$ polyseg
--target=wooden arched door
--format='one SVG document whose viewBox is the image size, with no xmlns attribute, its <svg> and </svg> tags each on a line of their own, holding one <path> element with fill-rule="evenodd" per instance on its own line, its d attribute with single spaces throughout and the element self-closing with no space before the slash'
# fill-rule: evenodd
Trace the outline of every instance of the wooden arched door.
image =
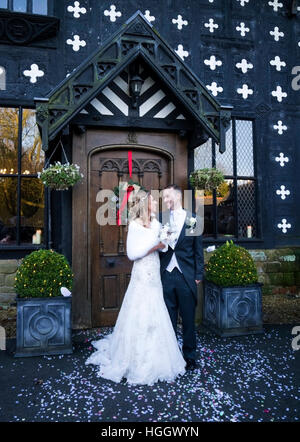
<svg viewBox="0 0 300 442">
<path fill-rule="evenodd" d="M 123 147 L 110 149 L 100 150 L 92 154 L 90 162 L 90 184 L 89 195 L 90 217 L 89 227 L 90 235 L 90 265 L 92 313 L 92 327 L 114 325 L 125 293 L 129 282 L 132 265 L 126 255 L 126 248 L 127 226 L 108 225 L 102 226 L 98 225 L 96 214 L 99 207 L 103 204 L 96 201 L 96 196 L 100 189 L 112 189 L 122 181 L 126 181 L 130 178 L 128 168 L 127 149 Z M 133 160 L 132 179 L 140 183 L 148 190 L 160 190 L 170 183 L 170 163 L 168 157 L 159 151 L 153 151 L 149 148 L 145 149 L 133 149 Z"/>
</svg>

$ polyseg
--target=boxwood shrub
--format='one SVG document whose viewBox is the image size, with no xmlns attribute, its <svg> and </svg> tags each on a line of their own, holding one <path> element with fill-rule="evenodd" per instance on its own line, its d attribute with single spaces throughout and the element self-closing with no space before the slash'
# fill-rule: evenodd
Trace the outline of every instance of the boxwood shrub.
<svg viewBox="0 0 300 442">
<path fill-rule="evenodd" d="M 243 247 L 235 245 L 232 240 L 231 240 L 216 249 L 210 258 L 206 266 L 205 279 L 214 283 L 220 286 L 227 287 L 237 285 L 245 286 L 246 285 L 256 283 L 258 280 L 257 270 L 253 259 L 249 252 Z"/>
<path fill-rule="evenodd" d="M 65 287 L 72 291 L 73 275 L 72 270 L 67 260 L 64 255 L 58 253 L 51 249 L 49 250 L 41 249 L 28 254 L 23 260 L 17 271 L 15 279 L 15 290 L 18 296 L 23 298 L 46 297 L 51 297 L 62 296 L 60 290 L 61 287 Z"/>
</svg>

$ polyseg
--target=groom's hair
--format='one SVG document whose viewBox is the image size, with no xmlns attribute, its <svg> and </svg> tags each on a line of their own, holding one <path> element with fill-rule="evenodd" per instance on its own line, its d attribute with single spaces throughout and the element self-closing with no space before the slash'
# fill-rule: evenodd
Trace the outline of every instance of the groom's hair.
<svg viewBox="0 0 300 442">
<path fill-rule="evenodd" d="M 181 194 L 182 197 L 182 191 L 180 187 L 176 184 L 171 184 L 166 187 L 164 188 L 167 189 L 173 189 Z"/>
</svg>

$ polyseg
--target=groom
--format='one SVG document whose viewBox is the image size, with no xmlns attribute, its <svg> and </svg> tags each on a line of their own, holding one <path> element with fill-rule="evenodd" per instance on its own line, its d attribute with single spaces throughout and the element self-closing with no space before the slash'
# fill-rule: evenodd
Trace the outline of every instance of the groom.
<svg viewBox="0 0 300 442">
<path fill-rule="evenodd" d="M 195 311 L 197 303 L 197 286 L 203 277 L 204 267 L 202 236 L 186 235 L 187 223 L 187 218 L 195 215 L 186 212 L 182 207 L 182 192 L 179 186 L 173 184 L 166 187 L 163 191 L 163 200 L 168 210 L 165 214 L 160 214 L 160 221 L 164 224 L 168 221 L 175 234 L 175 240 L 160 252 L 161 274 L 165 303 L 167 307 L 173 326 L 176 335 L 177 337 L 177 323 L 178 309 L 182 319 L 183 335 L 183 345 L 182 349 L 187 369 L 192 369 L 196 368 L 196 344 L 195 321 Z"/>
</svg>

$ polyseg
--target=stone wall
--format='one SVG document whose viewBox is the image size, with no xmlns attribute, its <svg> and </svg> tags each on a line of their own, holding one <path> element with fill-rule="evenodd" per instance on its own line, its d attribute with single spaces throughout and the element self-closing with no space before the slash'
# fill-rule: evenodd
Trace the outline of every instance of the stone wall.
<svg viewBox="0 0 300 442">
<path fill-rule="evenodd" d="M 295 247 L 293 248 L 280 248 L 272 250 L 270 249 L 249 250 L 249 252 L 253 258 L 258 272 L 258 281 L 264 284 L 262 288 L 263 306 L 267 295 L 286 294 L 300 294 L 300 247 Z M 203 289 L 202 283 L 198 285 L 198 303 L 196 311 L 196 324 L 199 325 L 202 320 L 202 311 Z M 208 252 L 204 248 L 204 262 L 207 263 L 213 252 Z"/>
<path fill-rule="evenodd" d="M 258 280 L 264 284 L 263 289 L 263 294 L 265 295 L 269 294 L 292 293 L 300 293 L 300 247 L 294 248 L 285 248 L 270 250 L 249 250 L 255 262 L 258 273 Z"/>
<path fill-rule="evenodd" d="M 4 303 L 5 304 L 9 304 L 14 302 L 16 294 L 14 288 L 15 278 L 17 269 L 23 259 L 12 259 L 10 260 L 0 260 L 0 304 Z"/>
<path fill-rule="evenodd" d="M 300 293 L 300 247 L 294 248 L 286 248 L 270 250 L 249 250 L 255 262 L 258 273 L 258 280 L 263 283 L 263 295 L 286 293 Z M 16 271 L 22 260 L 14 259 L 12 260 L 0 260 L 0 304 L 9 304 L 14 303 L 16 294 L 15 295 L 14 286 Z M 213 253 L 208 252 L 204 248 L 204 260 L 206 264 Z"/>
</svg>

